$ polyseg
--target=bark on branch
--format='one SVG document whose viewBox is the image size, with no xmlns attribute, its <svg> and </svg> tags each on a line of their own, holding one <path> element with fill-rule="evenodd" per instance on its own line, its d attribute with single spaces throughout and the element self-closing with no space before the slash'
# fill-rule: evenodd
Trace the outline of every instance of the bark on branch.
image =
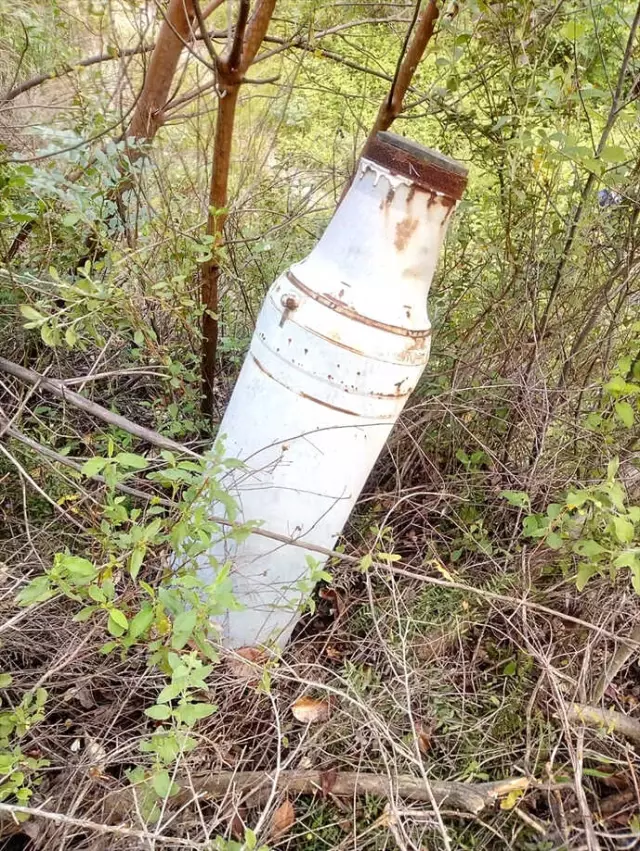
<svg viewBox="0 0 640 851">
<path fill-rule="evenodd" d="M 640 720 L 631 717 L 616 711 L 603 709 L 585 704 L 574 704 L 568 709 L 567 716 L 570 721 L 581 723 L 592 728 L 604 728 L 621 734 L 635 743 L 640 744 Z"/>
<path fill-rule="evenodd" d="M 400 775 L 391 779 L 385 775 L 367 774 L 352 772 L 334 772 L 286 770 L 275 775 L 262 771 L 235 772 L 231 771 L 217 774 L 197 774 L 191 778 L 191 788 L 186 788 L 171 801 L 178 804 L 185 804 L 196 791 L 214 799 L 226 798 L 232 792 L 250 806 L 258 806 L 267 800 L 275 783 L 279 791 L 300 794 L 328 793 L 341 798 L 352 798 L 356 795 L 374 795 L 384 798 L 431 803 L 433 797 L 439 806 L 476 814 L 511 792 L 529 788 L 528 778 L 518 777 L 495 782 L 468 784 L 456 782 L 430 781 L 431 796 L 423 779 L 409 775 Z M 113 793 L 107 800 L 106 806 L 110 818 L 128 811 L 134 804 L 135 786 Z"/>
<path fill-rule="evenodd" d="M 219 255 L 219 250 L 223 242 L 224 227 L 227 219 L 228 187 L 237 102 L 243 77 L 253 61 L 266 34 L 277 0 L 259 0 L 252 14 L 248 18 L 249 0 L 241 0 L 233 41 L 229 53 L 217 62 L 219 104 L 216 121 L 212 173 L 209 196 L 209 210 L 206 234 L 212 237 L 212 257 L 201 266 L 201 298 L 203 311 L 201 372 L 202 376 L 202 412 L 211 418 L 214 410 L 214 387 L 218 334 L 218 292 L 221 269 Z"/>
<path fill-rule="evenodd" d="M 46 390 L 58 398 L 68 402 L 74 406 L 90 415 L 95 416 L 130 433 L 151 444 L 179 453 L 184 453 L 196 458 L 201 458 L 198 454 L 178 443 L 150 429 L 136 424 L 124 417 L 115 413 L 71 390 L 61 381 L 47 377 L 0 357 L 0 371 L 7 373 L 25 382 Z"/>
<path fill-rule="evenodd" d="M 148 140 L 152 140 L 163 121 L 163 108 L 168 99 L 171 85 L 184 46 L 193 36 L 194 23 L 197 23 L 196 13 L 192 0 L 170 0 L 145 76 L 143 85 L 133 116 L 126 132 L 126 136 Z"/>
<path fill-rule="evenodd" d="M 436 0 L 429 0 L 421 14 L 412 36 L 410 30 L 405 41 L 404 47 L 398 62 L 393 82 L 388 95 L 383 101 L 379 109 L 378 114 L 369 134 L 365 148 L 372 142 L 378 132 L 387 130 L 402 111 L 403 102 L 417 68 L 433 35 L 439 12 Z"/>
</svg>

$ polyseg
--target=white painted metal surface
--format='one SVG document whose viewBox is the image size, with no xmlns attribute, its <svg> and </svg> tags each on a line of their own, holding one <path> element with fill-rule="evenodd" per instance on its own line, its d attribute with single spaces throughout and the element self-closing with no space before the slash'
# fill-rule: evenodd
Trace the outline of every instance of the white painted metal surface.
<svg viewBox="0 0 640 851">
<path fill-rule="evenodd" d="M 327 547 L 333 547 L 396 420 L 422 372 L 429 356 L 430 326 L 426 308 L 427 295 L 450 215 L 466 181 L 460 165 L 384 133 L 373 153 L 360 161 L 355 179 L 316 248 L 273 284 L 262 308 L 250 348 L 220 428 L 228 456 L 244 460 L 248 468 L 231 473 L 230 491 L 241 508 L 241 520 L 261 520 L 266 529 Z M 309 573 L 304 550 L 253 535 L 240 545 L 229 541 L 212 553 L 220 562 L 231 559 L 234 593 L 245 610 L 229 612 L 223 619 L 224 643 L 232 648 L 276 641 L 283 646 L 290 634 L 305 592 L 295 585 Z M 203 556 L 200 567 L 209 580 L 213 569 Z M 419 179 L 413 179 L 413 164 L 418 163 Z"/>
</svg>

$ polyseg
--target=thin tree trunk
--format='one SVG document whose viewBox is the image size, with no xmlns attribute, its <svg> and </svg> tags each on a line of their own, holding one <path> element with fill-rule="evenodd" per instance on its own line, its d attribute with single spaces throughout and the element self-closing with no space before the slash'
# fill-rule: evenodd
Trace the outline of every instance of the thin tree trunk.
<svg viewBox="0 0 640 851">
<path fill-rule="evenodd" d="M 418 66 L 433 35 L 439 12 L 436 0 L 429 0 L 416 24 L 419 6 L 418 1 L 413 23 L 408 32 L 397 66 L 393 82 L 390 91 L 381 104 L 375 121 L 365 144 L 365 150 L 374 139 L 379 131 L 387 130 L 402 111 L 405 96 Z M 412 37 L 413 24 L 415 29 Z"/>
<path fill-rule="evenodd" d="M 170 0 L 145 76 L 142 90 L 138 99 L 135 110 L 126 132 L 126 136 L 138 139 L 152 140 L 163 121 L 163 108 L 168 99 L 170 89 L 184 45 L 193 35 L 194 24 L 196 17 L 192 0 Z"/>
<path fill-rule="evenodd" d="M 216 122 L 207 232 L 213 239 L 211 244 L 212 258 L 204 263 L 201 269 L 201 296 L 203 312 L 201 373 L 202 377 L 202 414 L 212 417 L 214 406 L 214 387 L 218 334 L 218 295 L 220 272 L 219 251 L 223 243 L 228 201 L 228 187 L 237 101 L 243 77 L 253 61 L 264 38 L 276 4 L 276 0 L 260 0 L 249 19 L 249 0 L 241 0 L 232 44 L 227 56 L 222 57 L 216 62 L 218 87 L 220 97 Z"/>
<path fill-rule="evenodd" d="M 214 147 L 214 161 L 209 198 L 209 210 L 207 226 L 207 234 L 214 237 L 211 244 L 212 258 L 203 264 L 201 271 L 201 296 L 203 309 L 202 330 L 202 371 L 203 413 L 211 416 L 213 412 L 213 392 L 218 335 L 218 286 L 220 275 L 219 248 L 223 239 L 223 233 L 227 215 L 226 208 L 228 201 L 228 185 L 236 107 L 239 93 L 239 84 L 226 89 L 225 94 L 219 101 Z"/>
</svg>

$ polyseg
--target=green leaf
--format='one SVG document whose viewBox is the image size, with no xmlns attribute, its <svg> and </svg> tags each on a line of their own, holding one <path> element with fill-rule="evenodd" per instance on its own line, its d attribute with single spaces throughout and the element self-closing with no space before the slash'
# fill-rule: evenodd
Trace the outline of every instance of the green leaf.
<svg viewBox="0 0 640 851">
<path fill-rule="evenodd" d="M 506 490 L 500 492 L 500 496 L 508 501 L 512 505 L 518 507 L 529 507 L 530 503 L 530 499 L 527 493 L 522 491 Z"/>
<path fill-rule="evenodd" d="M 183 688 L 181 684 L 172 682 L 162 689 L 158 697 L 156 702 L 160 704 L 167 703 L 180 695 Z"/>
<path fill-rule="evenodd" d="M 40 328 L 40 335 L 45 345 L 55 348 L 56 344 L 56 338 L 52 329 L 50 325 L 46 324 L 42 324 Z"/>
<path fill-rule="evenodd" d="M 102 603 L 106 602 L 106 596 L 103 590 L 99 586 L 95 585 L 91 585 L 88 589 L 88 593 L 91 599 L 98 603 Z"/>
<path fill-rule="evenodd" d="M 85 462 L 82 467 L 81 472 L 86 476 L 90 477 L 100 473 L 108 462 L 107 458 L 93 457 Z"/>
<path fill-rule="evenodd" d="M 120 636 L 128 629 L 128 621 L 124 613 L 117 609 L 111 609 L 109 612 L 109 617 L 107 627 L 110 633 L 116 637 Z"/>
<path fill-rule="evenodd" d="M 38 602 L 42 602 L 47 600 L 54 596 L 54 592 L 51 589 L 48 576 L 42 575 L 29 582 L 27 586 L 19 592 L 16 599 L 19 606 L 26 606 Z"/>
<path fill-rule="evenodd" d="M 176 794 L 179 790 L 178 785 L 172 781 L 170 776 L 167 770 L 161 770 L 153 775 L 152 782 L 153 787 L 156 793 L 162 798 L 169 797 Z"/>
<path fill-rule="evenodd" d="M 604 148 L 599 157 L 605 162 L 615 164 L 624 162 L 629 158 L 629 154 L 621 146 L 615 145 L 609 145 Z"/>
<path fill-rule="evenodd" d="M 605 552 L 604 548 L 593 539 L 580 539 L 573 545 L 573 551 L 578 554 L 587 558 L 596 558 Z"/>
<path fill-rule="evenodd" d="M 73 617 L 73 621 L 79 623 L 88 621 L 91 617 L 95 611 L 95 607 L 91 606 L 87 606 L 82 609 Z"/>
<path fill-rule="evenodd" d="M 615 457 L 609 461 L 607 465 L 607 477 L 608 481 L 612 482 L 615 478 L 619 469 L 619 457 Z"/>
<path fill-rule="evenodd" d="M 523 534 L 528 537 L 540 537 L 544 535 L 548 525 L 548 518 L 542 516 L 537 514 L 526 516 L 523 520 Z"/>
<path fill-rule="evenodd" d="M 570 20 L 561 27 L 560 31 L 563 37 L 567 40 L 573 42 L 581 38 L 585 31 L 585 25 L 574 20 Z"/>
<path fill-rule="evenodd" d="M 626 567 L 633 568 L 637 562 L 640 562 L 640 547 L 635 549 L 627 550 L 618 555 L 613 564 L 617 567 Z"/>
<path fill-rule="evenodd" d="M 556 519 L 562 512 L 564 508 L 563 506 L 557 503 L 550 503 L 547 507 L 546 513 L 548 517 L 552 520 Z"/>
<path fill-rule="evenodd" d="M 551 549 L 558 550 L 563 546 L 564 542 L 561 536 L 556 532 L 550 531 L 546 538 L 546 543 Z"/>
<path fill-rule="evenodd" d="M 631 572 L 632 584 L 637 594 L 640 594 L 640 547 L 634 549 L 625 551 L 616 558 L 614 562 L 615 567 L 628 567 Z"/>
<path fill-rule="evenodd" d="M 627 384 L 625 380 L 622 376 L 615 376 L 603 387 L 607 392 L 613 395 L 617 395 L 625 392 L 626 390 Z"/>
<path fill-rule="evenodd" d="M 19 307 L 21 313 L 29 322 L 38 323 L 45 322 L 47 318 L 40 313 L 29 305 L 24 304 Z"/>
<path fill-rule="evenodd" d="M 176 617 L 173 624 L 173 632 L 171 646 L 175 649 L 181 649 L 191 637 L 197 621 L 197 613 L 192 609 L 180 613 Z"/>
<path fill-rule="evenodd" d="M 11 674 L 5 673 L 0 675 L 0 688 L 6 688 L 12 684 L 13 678 Z"/>
<path fill-rule="evenodd" d="M 146 546 L 143 544 L 138 544 L 133 550 L 129 562 L 129 571 L 134 582 L 137 577 L 140 569 L 143 563 L 146 552 Z"/>
<path fill-rule="evenodd" d="M 361 558 L 360 562 L 359 567 L 362 572 L 366 572 L 373 564 L 373 558 L 371 553 L 367 553 Z"/>
<path fill-rule="evenodd" d="M 576 584 L 578 591 L 582 591 L 591 577 L 598 572 L 597 566 L 587 562 L 583 562 L 579 567 L 576 577 Z"/>
<path fill-rule="evenodd" d="M 137 638 L 145 632 L 153 622 L 155 616 L 153 607 L 146 603 L 142 608 L 132 619 L 129 624 L 128 634 L 133 638 Z"/>
<path fill-rule="evenodd" d="M 58 554 L 57 560 L 57 564 L 68 572 L 70 578 L 77 584 L 88 584 L 97 576 L 98 570 L 88 559 L 68 554 Z"/>
<path fill-rule="evenodd" d="M 75 329 L 70 325 L 65 332 L 65 340 L 71 349 L 73 348 L 78 338 Z"/>
<path fill-rule="evenodd" d="M 132 453 L 127 452 L 117 453 L 114 460 L 121 466 L 131 469 L 143 470 L 148 466 L 148 462 L 145 457 Z"/>
<path fill-rule="evenodd" d="M 155 705 L 146 709 L 145 710 L 145 714 L 149 717 L 155 720 L 166 720 L 172 715 L 171 710 L 169 706 L 165 705 Z"/>
<path fill-rule="evenodd" d="M 587 491 L 578 491 L 574 492 L 568 492 L 566 499 L 566 504 L 569 509 L 574 509 L 582 506 L 588 500 L 590 495 Z"/>
<path fill-rule="evenodd" d="M 617 539 L 622 543 L 629 543 L 633 540 L 634 534 L 634 524 L 625 518 L 616 515 L 612 520 Z"/>
<path fill-rule="evenodd" d="M 516 673 L 517 669 L 517 660 L 510 660 L 503 669 L 503 676 L 512 676 Z"/>
<path fill-rule="evenodd" d="M 180 721 L 188 726 L 193 726 L 198 720 L 211 716 L 216 710 L 216 706 L 209 704 L 200 703 L 198 704 L 186 704 L 179 706 L 174 710 L 174 714 Z"/>
<path fill-rule="evenodd" d="M 624 401 L 620 401 L 615 404 L 615 412 L 618 419 L 622 422 L 625 427 L 630 428 L 633 426 L 635 417 L 634 415 L 634 411 L 630 403 Z"/>
</svg>

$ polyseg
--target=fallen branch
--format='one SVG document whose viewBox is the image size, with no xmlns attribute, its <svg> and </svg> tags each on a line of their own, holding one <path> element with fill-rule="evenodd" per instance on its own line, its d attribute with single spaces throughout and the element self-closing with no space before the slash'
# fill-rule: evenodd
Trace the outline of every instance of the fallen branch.
<svg viewBox="0 0 640 851">
<path fill-rule="evenodd" d="M 570 721 L 580 722 L 586 726 L 594 728 L 602 728 L 619 733 L 635 743 L 640 744 L 640 720 L 628 716 L 622 713 L 611 710 L 605 710 L 598 707 L 575 703 L 568 708 L 567 716 Z"/>
<path fill-rule="evenodd" d="M 45 457 L 62 464 L 82 474 L 82 465 L 68 456 L 64 456 L 28 437 L 13 426 L 8 425 L 4 427 L 7 433 L 12 437 Z M 176 503 L 152 493 L 148 493 L 129 486 L 121 482 L 114 482 L 115 489 L 126 494 L 162 505 L 170 509 L 176 507 Z M 106 479 L 101 475 L 96 473 L 87 478 L 106 485 Z"/>
<path fill-rule="evenodd" d="M 62 381 L 44 376 L 32 370 L 0 357 L 0 370 L 13 376 L 29 384 L 37 384 L 40 389 L 46 389 L 58 398 L 63 400 L 91 415 L 97 417 L 110 424 L 114 425 L 147 442 L 157 446 L 174 452 L 187 454 L 194 458 L 201 459 L 201 455 L 151 429 L 137 424 L 119 414 L 114 413 L 100 405 L 89 400 L 77 393 L 68 389 Z"/>
<path fill-rule="evenodd" d="M 199 844 L 185 839 L 134 829 L 126 825 L 112 825 L 74 817 L 62 813 L 58 813 L 37 808 L 0 803 L 0 813 L 8 816 L 0 821 L 0 838 L 21 831 L 16 815 L 21 814 L 54 822 L 59 824 L 76 827 L 89 832 L 134 838 L 147 843 L 151 842 L 168 845 L 175 848 L 204 849 L 211 846 L 207 844 Z"/>
<path fill-rule="evenodd" d="M 590 700 L 595 704 L 599 703 L 602 699 L 608 686 L 615 678 L 634 652 L 634 648 L 627 645 L 620 645 L 616 650 L 610 663 L 606 665 L 597 682 Z M 640 623 L 637 623 L 631 633 L 632 640 L 640 643 Z"/>
<path fill-rule="evenodd" d="M 230 793 L 242 796 L 244 803 L 257 807 L 267 799 L 275 783 L 279 792 L 294 794 L 314 794 L 319 792 L 346 799 L 361 795 L 374 795 L 385 798 L 425 802 L 432 800 L 424 780 L 410 775 L 399 775 L 393 778 L 383 775 L 348 772 L 327 773 L 320 771 L 284 770 L 275 775 L 264 771 L 228 772 L 194 775 L 191 779 L 192 787 L 184 789 L 171 801 L 180 804 L 187 803 L 194 792 L 213 799 L 227 798 Z M 439 806 L 475 814 L 511 792 L 528 789 L 528 778 L 517 777 L 495 782 L 472 784 L 434 780 L 430 782 L 431 793 Z M 125 813 L 134 804 L 135 790 L 133 786 L 113 793 L 107 799 L 107 808 L 111 817 Z"/>
</svg>

